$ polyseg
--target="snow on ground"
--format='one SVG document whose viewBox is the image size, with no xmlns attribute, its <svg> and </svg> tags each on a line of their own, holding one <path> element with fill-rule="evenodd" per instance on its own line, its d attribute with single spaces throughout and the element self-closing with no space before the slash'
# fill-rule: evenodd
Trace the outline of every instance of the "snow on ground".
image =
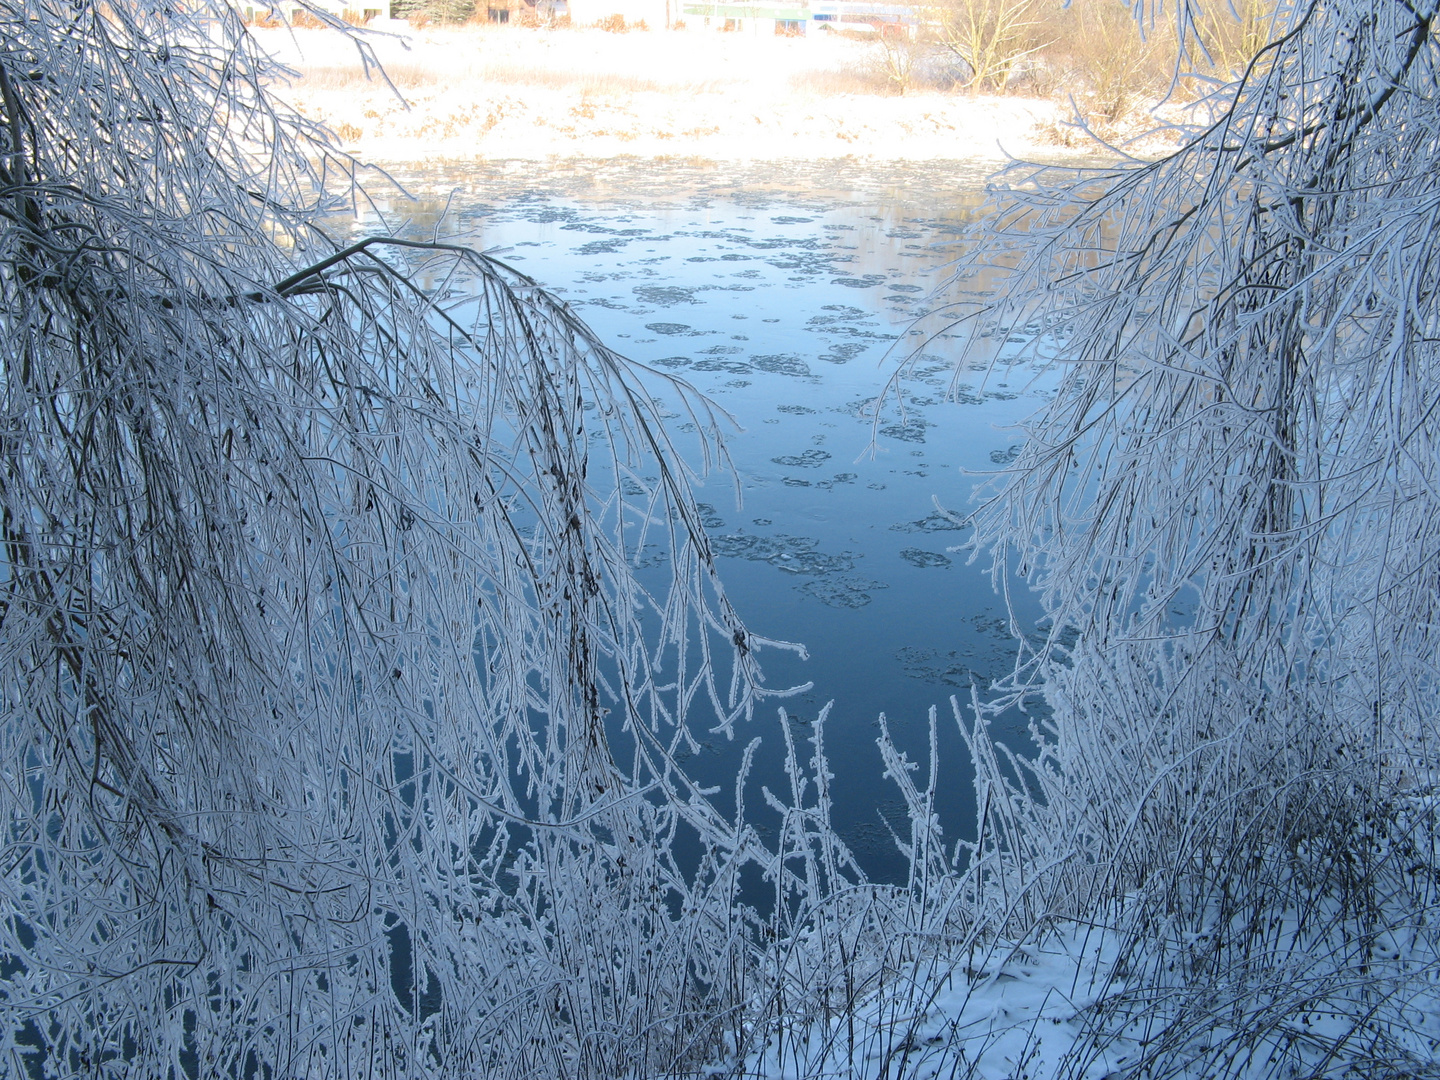
<svg viewBox="0 0 1440 1080">
<path fill-rule="evenodd" d="M 1256 953 L 1254 967 L 1217 972 L 1193 983 L 1173 973 L 1184 969 L 1173 948 L 1163 956 L 1148 946 L 1124 956 L 1118 932 L 1075 923 L 1056 925 L 1039 946 L 1003 943 L 949 966 L 923 962 L 867 994 L 851 1016 L 842 1014 L 788 1030 L 772 1024 L 766 1046 L 747 1054 L 738 1075 L 750 1080 L 938 1080 L 945 1077 L 972 1080 L 1097 1080 L 1133 1076 L 1166 1076 L 1176 1080 L 1273 1080 L 1306 1077 L 1372 1077 L 1379 1062 L 1408 1061 L 1414 1077 L 1440 1075 L 1440 957 L 1424 918 L 1396 910 L 1389 929 L 1357 938 L 1354 923 L 1288 911 L 1273 918 L 1276 937 Z M 737 1075 L 733 1062 L 722 1074 Z"/>
<path fill-rule="evenodd" d="M 372 160 L 600 158 L 618 156 L 758 160 L 855 158 L 876 161 L 967 159 L 999 163 L 1008 156 L 1066 156 L 1052 141 L 1064 106 L 1024 97 L 978 97 L 926 89 L 899 96 L 885 93 L 874 43 L 830 37 L 770 38 L 692 31 L 651 31 L 617 35 L 596 30 L 460 29 L 415 31 L 395 22 L 396 35 L 373 37 L 373 45 L 396 87 L 365 75 L 354 45 L 331 31 L 256 30 L 262 45 L 305 76 L 279 95 L 338 132 L 347 147 Z"/>
<path fill-rule="evenodd" d="M 1071 925 L 1050 936 L 1042 947 L 1003 945 L 993 948 L 988 963 L 977 957 L 980 969 L 919 963 L 894 988 L 878 988 L 851 1020 L 842 1014 L 782 1037 L 774 1034 L 764 1049 L 749 1055 L 741 1075 L 759 1080 L 817 1080 L 823 1078 L 907 1077 L 916 1080 L 956 1076 L 987 1080 L 1043 1080 L 1056 1075 L 1086 1028 L 1084 1009 L 1124 987 L 1112 977 L 1117 953 L 1113 937 Z M 1079 1080 L 1099 1080 L 1121 1066 L 1133 1049 L 1128 1040 L 1117 1040 L 1074 1075 Z"/>
</svg>

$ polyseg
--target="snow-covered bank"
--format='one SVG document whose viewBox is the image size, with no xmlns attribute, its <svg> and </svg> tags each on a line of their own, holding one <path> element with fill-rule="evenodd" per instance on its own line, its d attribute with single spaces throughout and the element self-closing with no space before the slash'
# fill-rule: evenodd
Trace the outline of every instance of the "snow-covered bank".
<svg viewBox="0 0 1440 1080">
<path fill-rule="evenodd" d="M 763 1048 L 750 1053 L 739 1075 L 767 1080 L 808 1080 L 820 1077 L 868 1078 L 889 1075 L 927 1080 L 953 1075 L 980 1078 L 1056 1077 L 1086 1033 L 1086 1010 L 1121 987 L 1113 977 L 1118 950 L 1113 937 L 1069 924 L 1040 947 L 1001 942 L 988 950 L 989 957 L 971 955 L 975 968 L 958 963 L 916 962 L 892 976 L 894 984 L 871 994 L 858 1008 L 787 1029 L 776 1024 Z M 1122 1043 L 1103 1051 L 1081 1077 L 1104 1077 L 1124 1063 L 1128 1048 Z"/>
<path fill-rule="evenodd" d="M 1202 939 L 1177 950 L 1175 941 L 1144 941 L 1118 927 L 1063 920 L 1023 941 L 994 941 L 985 949 L 959 948 L 870 977 L 854 1008 L 839 1007 L 803 1022 L 777 1020 L 764 1028 L 763 1043 L 717 1074 L 756 1080 L 882 1079 L 1091 1080 L 1162 1076 L 1183 1080 L 1374 1076 L 1377 1062 L 1407 1060 L 1417 1076 L 1432 1076 L 1440 1033 L 1440 961 L 1423 919 L 1394 907 L 1383 914 L 1387 928 L 1366 941 L 1347 938 L 1342 919 L 1322 919 L 1319 932 L 1303 911 L 1276 909 L 1271 941 L 1247 964 L 1199 978 L 1189 963 L 1207 952 Z M 1118 910 L 1120 924 L 1139 909 L 1134 898 Z M 1245 933 L 1241 916 L 1230 932 Z"/>
<path fill-rule="evenodd" d="M 617 156 L 759 160 L 855 158 L 876 161 L 965 160 L 1002 162 L 1008 156 L 1053 158 L 1067 153 L 1053 141 L 1067 110 L 1055 102 L 1019 97 L 980 97 L 930 90 L 900 96 L 877 93 L 874 45 L 842 39 L 764 39 L 696 32 L 644 32 L 618 36 L 598 31 L 488 30 L 477 28 L 415 31 L 395 23 L 404 34 L 370 39 L 394 86 L 375 75 L 367 78 L 355 47 L 328 31 L 256 30 L 263 44 L 303 76 L 279 94 L 337 132 L 347 147 L 372 160 L 601 158 Z"/>
</svg>

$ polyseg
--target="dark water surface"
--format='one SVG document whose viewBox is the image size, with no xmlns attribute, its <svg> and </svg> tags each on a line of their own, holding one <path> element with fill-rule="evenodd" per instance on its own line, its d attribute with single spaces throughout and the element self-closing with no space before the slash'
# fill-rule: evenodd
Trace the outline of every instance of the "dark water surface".
<svg viewBox="0 0 1440 1080">
<path fill-rule="evenodd" d="M 452 166 L 394 173 L 420 201 L 391 200 L 365 216 L 360 227 L 424 234 L 440 233 L 492 250 L 563 297 L 605 340 L 630 357 L 687 379 L 735 416 L 740 429 L 729 438 L 743 506 L 736 505 L 736 477 L 712 474 L 699 492 L 727 590 L 744 620 L 760 635 L 805 643 L 809 661 L 771 650 L 761 655 L 771 687 L 812 681 L 813 689 L 787 700 L 802 760 L 810 756 L 808 724 L 827 701 L 835 702 L 826 730 L 837 826 L 871 876 L 895 880 L 904 869 L 884 821 L 908 836 L 901 802 L 882 772 L 875 746 L 880 712 L 913 761 L 927 759 L 927 708 L 941 706 L 942 820 L 951 840 L 973 832 L 971 776 L 947 701 L 1009 672 L 1014 652 L 1003 601 L 993 592 L 985 566 L 951 550 L 967 536 L 934 506 L 965 510 L 978 472 L 1004 465 L 1019 436 L 1006 428 L 1036 409 L 1046 391 L 1027 368 L 955 370 L 965 328 L 943 329 L 944 283 L 955 242 L 981 201 L 985 176 L 963 164 L 767 166 L 605 162 Z M 774 709 L 769 707 L 732 743 L 717 735 L 690 767 L 714 783 L 729 781 L 741 747 L 756 733 L 765 741 L 746 802 L 760 808 L 759 784 L 777 785 L 784 744 Z M 918 348 L 924 357 L 900 384 L 904 410 L 892 392 L 877 422 L 870 407 L 904 357 Z M 1025 718 L 1018 715 L 996 729 L 1004 741 L 1023 748 Z M 1025 596 L 1021 619 L 1033 622 L 1039 609 Z"/>
</svg>

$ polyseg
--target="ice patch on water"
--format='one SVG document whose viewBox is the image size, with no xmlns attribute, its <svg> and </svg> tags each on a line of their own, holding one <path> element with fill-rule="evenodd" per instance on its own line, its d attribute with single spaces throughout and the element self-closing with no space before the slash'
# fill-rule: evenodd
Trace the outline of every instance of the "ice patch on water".
<svg viewBox="0 0 1440 1080">
<path fill-rule="evenodd" d="M 777 464 L 789 467 L 818 468 L 826 461 L 830 459 L 832 455 L 828 452 L 816 449 L 811 449 L 797 455 L 784 455 L 772 458 L 771 461 Z"/>
<path fill-rule="evenodd" d="M 906 675 L 911 678 L 930 683 L 940 683 L 954 687 L 967 688 L 973 685 L 987 687 L 993 680 L 989 675 L 975 669 L 972 665 L 973 656 L 954 650 L 943 653 L 936 649 L 906 646 L 899 649 L 896 654 Z"/>
<path fill-rule="evenodd" d="M 902 441 L 916 443 L 925 443 L 925 428 L 933 426 L 922 418 L 911 416 L 902 421 L 893 422 L 880 427 L 880 433 L 890 438 Z"/>
<path fill-rule="evenodd" d="M 575 248 L 576 254 L 585 255 L 612 254 L 617 253 L 630 241 L 623 239 L 600 240 L 590 241 Z"/>
<path fill-rule="evenodd" d="M 575 222 L 561 227 L 562 231 L 577 231 L 626 238 L 632 238 L 645 235 L 652 230 L 639 228 L 629 229 L 616 229 L 591 222 Z"/>
<path fill-rule="evenodd" d="M 965 649 L 944 651 L 930 647 L 906 646 L 899 649 L 896 654 L 906 675 L 917 680 L 967 689 L 973 684 L 986 688 L 1013 669 L 1016 657 L 1016 647 L 1005 619 L 983 612 L 966 619 L 972 633 Z"/>
<path fill-rule="evenodd" d="M 847 325 L 843 325 L 824 329 L 826 333 L 834 334 L 854 339 L 874 341 L 892 341 L 897 339 L 899 335 L 890 333 L 877 332 L 859 327 Z M 806 328 L 813 330 L 817 328 Z"/>
<path fill-rule="evenodd" d="M 521 211 L 517 216 L 526 221 L 537 224 L 548 224 L 561 221 L 573 221 L 579 212 L 573 208 L 557 209 L 547 209 L 527 210 Z"/>
<path fill-rule="evenodd" d="M 912 547 L 903 549 L 900 553 L 901 558 L 912 565 L 919 568 L 949 567 L 952 561 L 948 556 L 938 553 Z"/>
<path fill-rule="evenodd" d="M 706 503 L 697 503 L 696 508 L 699 513 L 702 526 L 707 529 L 717 529 L 725 527 L 725 523 L 713 506 Z"/>
<path fill-rule="evenodd" d="M 1016 443 L 1003 450 L 990 451 L 989 460 L 996 465 L 1007 465 L 1014 462 L 1023 448 L 1023 444 Z"/>
<path fill-rule="evenodd" d="M 820 542 L 813 538 L 784 535 L 762 536 L 747 534 L 730 534 L 711 538 L 711 547 L 714 554 L 770 563 L 780 569 L 796 575 L 815 576 L 843 573 L 854 568 L 855 555 L 848 552 L 829 554 L 815 550 Z"/>
<path fill-rule="evenodd" d="M 819 327 L 832 326 L 844 322 L 873 320 L 873 313 L 853 306 L 832 304 L 822 306 L 821 310 L 833 313 L 827 316 L 823 315 L 812 316 L 805 325 L 812 327 Z"/>
<path fill-rule="evenodd" d="M 797 586 L 798 590 L 831 607 L 856 609 L 872 603 L 872 592 L 888 588 L 886 583 L 855 577 L 841 576 L 812 580 Z"/>
<path fill-rule="evenodd" d="M 936 511 L 924 518 L 909 522 L 895 524 L 890 527 L 892 531 L 929 533 L 947 531 L 958 531 L 964 528 L 962 523 L 948 516 Z"/>
<path fill-rule="evenodd" d="M 752 368 L 748 364 L 738 361 L 711 358 L 694 362 L 691 370 L 706 372 L 722 372 L 735 375 L 751 374 Z"/>
<path fill-rule="evenodd" d="M 845 342 L 831 345 L 826 353 L 820 355 L 819 359 L 834 364 L 844 364 L 868 350 L 869 346 L 858 342 Z"/>
<path fill-rule="evenodd" d="M 751 362 L 756 369 L 770 373 L 796 377 L 808 377 L 811 373 L 809 368 L 797 354 L 772 354 L 751 357 Z"/>
<path fill-rule="evenodd" d="M 701 291 L 698 287 L 664 286 L 637 286 L 631 291 L 645 302 L 661 307 L 668 307 L 680 304 L 696 304 L 700 302 L 694 298 L 694 292 Z"/>
</svg>

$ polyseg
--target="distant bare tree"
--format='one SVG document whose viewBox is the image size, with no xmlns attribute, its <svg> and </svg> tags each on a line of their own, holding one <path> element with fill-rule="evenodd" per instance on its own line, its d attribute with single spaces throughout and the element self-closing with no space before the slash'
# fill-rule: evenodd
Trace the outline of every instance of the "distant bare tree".
<svg viewBox="0 0 1440 1080">
<path fill-rule="evenodd" d="M 974 91 L 999 91 L 1005 88 L 1020 61 L 1045 45 L 1035 40 L 1041 22 L 1038 0 L 946 0 L 930 10 L 940 44 L 965 65 L 966 75 L 961 85 Z"/>
<path fill-rule="evenodd" d="M 890 90 L 898 95 L 903 95 L 910 90 L 916 78 L 917 66 L 926 47 L 915 39 L 908 27 L 898 24 L 880 24 L 876 36 L 876 68 Z"/>
<path fill-rule="evenodd" d="M 1213 70 L 1220 79 L 1227 81 L 1240 77 L 1251 60 L 1257 56 L 1268 42 L 1277 6 L 1270 0 L 1210 0 L 1205 3 L 1195 3 L 1192 12 L 1194 59 Z"/>
</svg>

